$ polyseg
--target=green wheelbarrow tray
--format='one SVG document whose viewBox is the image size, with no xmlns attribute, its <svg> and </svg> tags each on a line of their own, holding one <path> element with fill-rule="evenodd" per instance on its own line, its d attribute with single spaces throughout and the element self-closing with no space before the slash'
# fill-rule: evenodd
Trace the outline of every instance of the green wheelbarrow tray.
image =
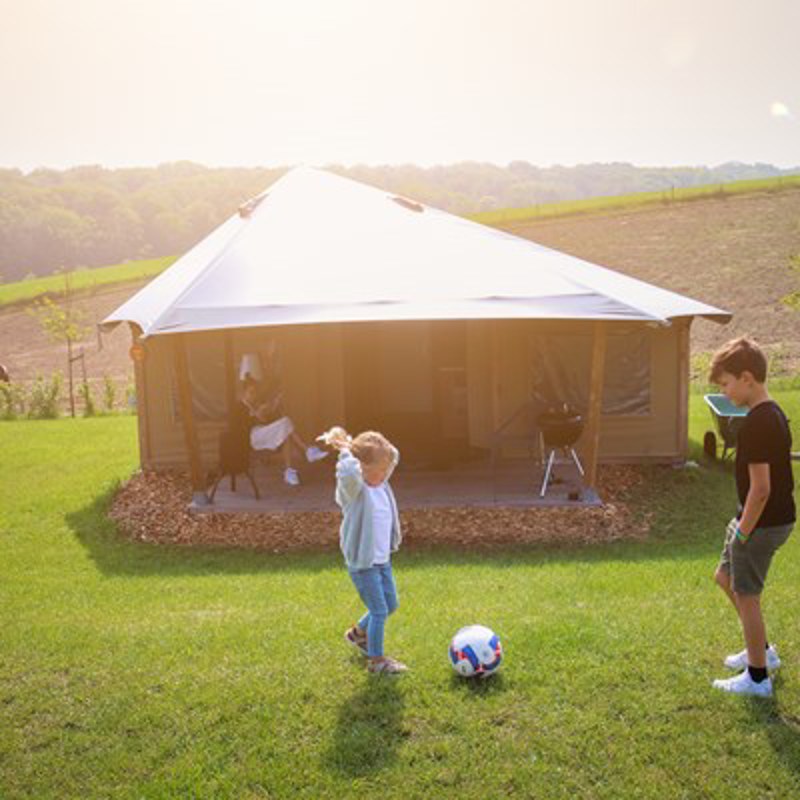
<svg viewBox="0 0 800 800">
<path fill-rule="evenodd" d="M 723 460 L 736 448 L 738 433 L 749 410 L 748 408 L 735 406 L 724 394 L 705 394 L 704 399 L 709 408 L 717 430 L 723 444 Z M 712 459 L 716 459 L 717 443 L 717 437 L 711 430 L 705 434 L 703 445 L 705 453 Z"/>
</svg>

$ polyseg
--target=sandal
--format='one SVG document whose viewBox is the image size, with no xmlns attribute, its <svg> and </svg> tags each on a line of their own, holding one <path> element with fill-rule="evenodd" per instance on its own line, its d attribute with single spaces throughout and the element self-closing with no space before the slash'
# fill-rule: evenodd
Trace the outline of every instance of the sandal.
<svg viewBox="0 0 800 800">
<path fill-rule="evenodd" d="M 401 662 L 391 658 L 386 657 L 379 661 L 369 661 L 367 665 L 368 672 L 375 674 L 399 674 L 408 671 L 408 667 Z"/>
<path fill-rule="evenodd" d="M 361 654 L 365 656 L 367 655 L 367 636 L 358 633 L 354 625 L 345 632 L 344 637 L 345 641 L 357 650 Z"/>
</svg>

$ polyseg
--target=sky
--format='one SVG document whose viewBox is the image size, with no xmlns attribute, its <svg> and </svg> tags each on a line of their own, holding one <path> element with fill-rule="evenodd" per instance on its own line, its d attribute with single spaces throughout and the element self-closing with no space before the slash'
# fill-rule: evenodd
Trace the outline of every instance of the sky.
<svg viewBox="0 0 800 800">
<path fill-rule="evenodd" d="M 76 165 L 147 166 L 184 159 L 211 166 L 279 166 L 299 164 L 446 164 L 476 160 L 504 165 L 518 159 L 542 166 L 621 161 L 642 165 L 714 165 L 729 161 L 770 163 L 784 167 L 800 165 L 800 0 L 278 0 L 0 0 L 0 167 L 63 168 Z"/>
</svg>

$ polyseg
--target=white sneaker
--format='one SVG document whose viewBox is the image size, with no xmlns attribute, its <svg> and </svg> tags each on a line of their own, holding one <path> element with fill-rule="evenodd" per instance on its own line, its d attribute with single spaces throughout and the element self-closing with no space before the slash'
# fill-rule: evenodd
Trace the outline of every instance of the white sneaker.
<svg viewBox="0 0 800 800">
<path fill-rule="evenodd" d="M 748 664 L 748 659 L 747 650 L 745 649 L 737 653 L 728 655 L 724 660 L 724 666 L 732 670 L 740 671 L 747 668 Z M 767 649 L 766 666 L 769 671 L 776 671 L 781 665 L 781 661 L 773 645 L 769 645 Z"/>
<path fill-rule="evenodd" d="M 292 486 L 296 486 L 300 485 L 300 481 L 299 476 L 297 472 L 294 468 L 287 467 L 284 472 L 284 479 L 285 483 Z"/>
<path fill-rule="evenodd" d="M 713 681 L 713 687 L 731 693 L 764 697 L 771 697 L 773 692 L 772 682 L 771 678 L 767 677 L 760 683 L 753 681 L 748 671 L 747 670 L 734 677 L 726 679 L 718 679 Z"/>
<path fill-rule="evenodd" d="M 324 451 L 318 447 L 312 445 L 307 448 L 305 453 L 307 461 L 310 463 L 321 460 L 327 457 L 329 454 L 328 452 Z"/>
</svg>

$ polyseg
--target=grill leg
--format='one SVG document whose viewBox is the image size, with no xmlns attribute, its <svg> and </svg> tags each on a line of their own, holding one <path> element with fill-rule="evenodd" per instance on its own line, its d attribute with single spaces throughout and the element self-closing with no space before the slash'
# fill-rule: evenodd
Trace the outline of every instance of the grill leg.
<svg viewBox="0 0 800 800">
<path fill-rule="evenodd" d="M 546 492 L 555 458 L 556 451 L 553 448 L 550 452 L 546 467 L 543 481 L 540 492 L 540 497 L 544 497 Z"/>
<path fill-rule="evenodd" d="M 579 472 L 582 477 L 585 475 L 584 470 L 576 452 L 573 447 L 569 447 L 569 452 Z"/>
</svg>

